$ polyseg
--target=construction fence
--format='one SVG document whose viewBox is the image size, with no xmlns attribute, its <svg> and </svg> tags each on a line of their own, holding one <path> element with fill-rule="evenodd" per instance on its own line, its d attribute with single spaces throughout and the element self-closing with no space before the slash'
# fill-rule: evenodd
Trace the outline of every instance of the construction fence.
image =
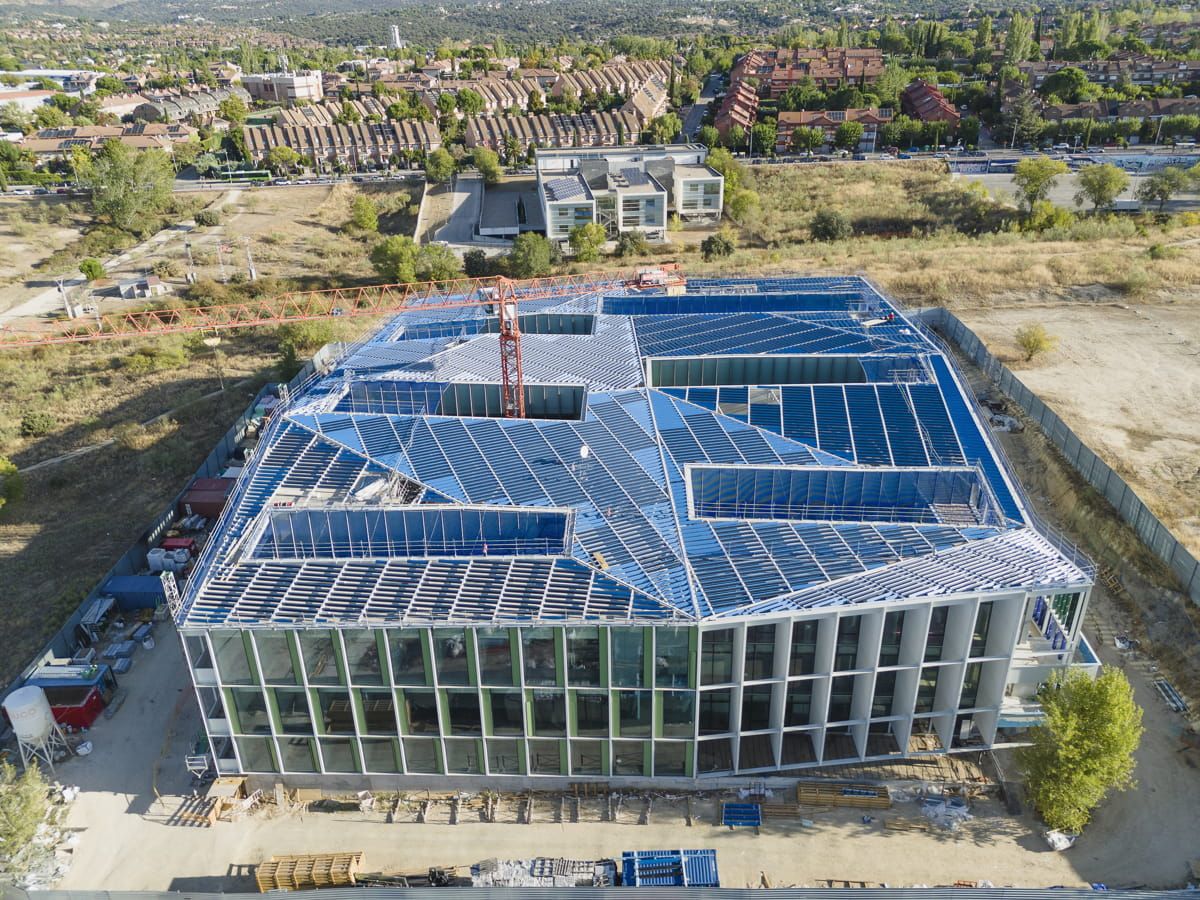
<svg viewBox="0 0 1200 900">
<path fill-rule="evenodd" d="M 1056 413 L 990 352 L 975 333 L 947 309 L 939 307 L 920 311 L 916 316 L 925 324 L 935 328 L 984 371 L 986 375 L 1033 420 L 1037 421 L 1047 436 L 1085 480 L 1110 502 L 1123 520 L 1132 527 L 1139 537 L 1176 575 L 1193 602 L 1200 604 L 1200 562 L 1153 513 L 1130 486 L 1086 445 Z"/>
<path fill-rule="evenodd" d="M 267 396 L 281 392 L 281 384 L 268 383 L 259 392 L 180 491 L 154 520 L 138 540 L 97 583 L 46 645 L 12 682 L 0 690 L 0 701 L 17 688 L 42 664 L 52 658 L 70 657 L 77 644 L 76 632 L 84 614 L 101 592 L 101 588 L 114 576 L 135 575 L 147 568 L 147 554 L 177 518 L 177 507 L 191 482 L 198 478 L 217 477 L 226 468 L 253 417 L 255 408 Z M 335 343 L 323 346 L 290 382 L 282 390 L 293 393 L 317 372 L 344 351 L 346 345 Z"/>
</svg>

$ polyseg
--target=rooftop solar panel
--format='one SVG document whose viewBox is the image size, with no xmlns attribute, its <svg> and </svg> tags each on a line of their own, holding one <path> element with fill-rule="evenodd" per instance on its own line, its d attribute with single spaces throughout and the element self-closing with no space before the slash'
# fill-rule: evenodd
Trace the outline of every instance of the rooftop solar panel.
<svg viewBox="0 0 1200 900">
<path fill-rule="evenodd" d="M 443 402 L 449 385 L 466 392 L 499 381 L 499 344 L 480 311 L 412 308 L 398 315 L 274 414 L 186 588 L 181 623 L 469 622 L 690 620 L 1004 587 L 1086 583 L 1091 576 L 1084 560 L 1036 532 L 960 377 L 935 343 L 863 279 L 692 279 L 684 297 L 595 293 L 528 301 L 524 313 L 588 314 L 592 333 L 527 333 L 521 338 L 525 382 L 587 392 L 576 418 L 521 420 L 471 415 Z M 647 387 L 648 357 L 754 359 L 772 355 L 770 364 L 727 366 L 718 382 Z M 974 518 L 961 500 L 910 496 L 925 474 L 968 471 L 993 505 Z M 708 518 L 694 509 L 694 473 L 705 465 L 768 473 L 715 484 Z M 790 384 L 728 383 L 728 371 L 787 373 Z M 883 310 L 898 313 L 886 334 L 863 324 Z M 547 190 L 585 190 L 577 178 L 549 180 Z M 725 495 L 751 484 L 757 492 L 749 503 Z M 794 472 L 806 472 L 802 504 L 796 500 Z M 781 354 L 821 360 L 811 364 L 780 359 Z M 787 503 L 770 499 L 790 483 Z"/>
</svg>

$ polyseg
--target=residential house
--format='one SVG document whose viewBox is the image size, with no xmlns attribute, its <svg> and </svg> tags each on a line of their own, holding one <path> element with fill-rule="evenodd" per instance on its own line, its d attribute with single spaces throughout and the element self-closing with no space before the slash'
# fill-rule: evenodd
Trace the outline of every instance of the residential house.
<svg viewBox="0 0 1200 900">
<path fill-rule="evenodd" d="M 247 126 L 242 130 L 247 153 L 255 164 L 261 164 L 271 149 L 277 146 L 286 146 L 318 164 L 343 165 L 351 168 L 388 165 L 396 154 L 403 152 L 429 152 L 441 147 L 441 136 L 436 124 L 429 122 L 403 121 L 390 121 L 381 123 L 361 123 L 350 125 L 297 125 Z"/>
<path fill-rule="evenodd" d="M 736 125 L 747 132 L 756 122 L 759 105 L 759 96 L 754 87 L 745 81 L 739 80 L 731 84 L 718 109 L 715 119 L 715 126 L 723 138 L 727 137 L 730 129 Z"/>
<path fill-rule="evenodd" d="M 641 136 L 641 123 L 637 116 L 627 112 L 617 111 L 569 115 L 555 114 L 471 118 L 466 125 L 465 142 L 468 148 L 483 146 L 498 152 L 504 148 L 509 138 L 515 138 L 523 151 L 532 146 L 547 148 L 614 146 L 637 144 Z"/>
<path fill-rule="evenodd" d="M 180 123 L 133 124 L 108 126 L 102 125 L 63 127 L 43 129 L 27 136 L 19 143 L 22 148 L 42 160 L 67 158 L 73 149 L 82 147 L 91 151 L 97 150 L 110 140 L 116 140 L 134 149 L 159 149 L 173 154 L 175 144 L 195 140 L 197 135 L 196 130 Z"/>
<path fill-rule="evenodd" d="M 901 108 L 904 114 L 925 122 L 945 122 L 955 129 L 960 119 L 960 114 L 954 105 L 946 99 L 936 85 L 923 80 L 916 80 L 907 86 L 900 94 Z"/>
<path fill-rule="evenodd" d="M 822 131 L 827 145 L 833 144 L 838 127 L 847 122 L 853 122 L 863 125 L 863 134 L 857 148 L 858 152 L 874 152 L 877 148 L 880 127 L 893 119 L 893 112 L 889 109 L 863 109 L 780 112 L 778 118 L 776 151 L 781 153 L 790 152 L 792 136 L 797 127 L 817 128 Z"/>
<path fill-rule="evenodd" d="M 731 74 L 731 83 L 752 77 L 758 80 L 762 92 L 775 100 L 790 87 L 805 79 L 812 79 L 821 90 L 831 90 L 843 84 L 869 85 L 878 80 L 885 68 L 881 50 L 874 49 L 815 48 L 754 49 L 737 61 Z"/>
<path fill-rule="evenodd" d="M 236 98 L 249 105 L 252 99 L 249 93 L 241 87 L 235 87 L 187 92 L 166 92 L 147 95 L 147 101 L 134 109 L 132 114 L 133 118 L 151 122 L 174 122 L 193 117 L 200 120 L 215 120 L 220 105 L 225 99 Z"/>
</svg>

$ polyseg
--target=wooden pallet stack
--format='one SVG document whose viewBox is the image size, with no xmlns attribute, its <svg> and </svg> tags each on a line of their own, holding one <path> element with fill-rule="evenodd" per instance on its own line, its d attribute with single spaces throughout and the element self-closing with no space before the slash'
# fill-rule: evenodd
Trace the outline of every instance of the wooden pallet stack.
<svg viewBox="0 0 1200 900">
<path fill-rule="evenodd" d="M 891 807 L 890 795 L 887 786 L 855 783 L 830 782 L 828 783 L 798 783 L 797 788 L 797 803 L 805 806 L 850 807 L 884 809 Z"/>
<path fill-rule="evenodd" d="M 362 851 L 346 853 L 320 854 L 289 856 L 276 856 L 258 866 L 254 872 L 260 893 L 275 890 L 304 890 L 355 885 L 363 857 Z"/>
</svg>

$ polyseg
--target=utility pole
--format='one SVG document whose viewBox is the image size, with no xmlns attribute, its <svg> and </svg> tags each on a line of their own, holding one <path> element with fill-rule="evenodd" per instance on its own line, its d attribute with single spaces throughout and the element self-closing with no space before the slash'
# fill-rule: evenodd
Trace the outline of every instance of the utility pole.
<svg viewBox="0 0 1200 900">
<path fill-rule="evenodd" d="M 227 283 L 228 281 L 224 258 L 224 254 L 226 251 L 226 247 L 223 242 L 218 241 L 217 247 L 220 273 L 222 283 Z"/>
<path fill-rule="evenodd" d="M 249 236 L 244 236 L 243 240 L 246 257 L 248 272 L 248 277 L 251 282 L 257 280 L 257 274 L 251 254 L 250 241 Z"/>
<path fill-rule="evenodd" d="M 68 318 L 75 318 L 75 313 L 68 296 L 65 285 L 65 280 L 62 276 L 57 279 L 57 287 Z"/>
<path fill-rule="evenodd" d="M 188 269 L 186 275 L 186 281 L 190 284 L 195 284 L 197 277 L 195 271 L 192 253 L 192 246 L 190 241 L 185 240 L 185 248 L 188 260 Z"/>
</svg>

